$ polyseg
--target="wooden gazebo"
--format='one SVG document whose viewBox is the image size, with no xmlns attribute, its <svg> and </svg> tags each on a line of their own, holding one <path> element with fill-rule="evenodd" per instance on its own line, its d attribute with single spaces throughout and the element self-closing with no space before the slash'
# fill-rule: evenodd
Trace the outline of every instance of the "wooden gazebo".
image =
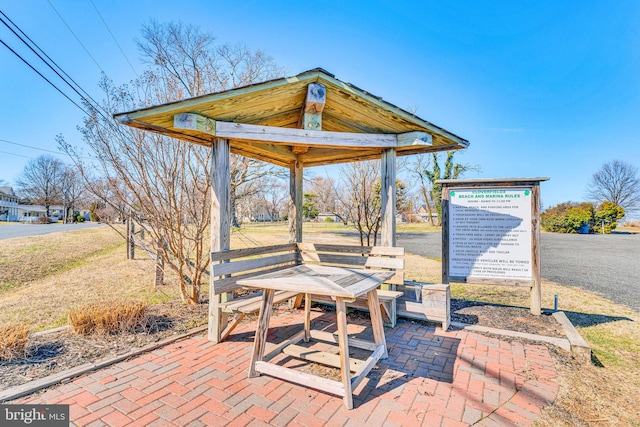
<svg viewBox="0 0 640 427">
<path fill-rule="evenodd" d="M 230 249 L 230 193 L 229 182 L 230 152 L 290 168 L 290 198 L 289 229 L 292 242 L 302 242 L 302 184 L 303 168 L 315 166 L 381 158 L 382 198 L 382 230 L 381 246 L 395 246 L 395 208 L 396 156 L 465 148 L 469 145 L 466 140 L 455 135 L 348 83 L 339 80 L 325 70 L 315 69 L 297 75 L 116 115 L 116 119 L 124 124 L 212 148 L 211 180 L 212 184 L 211 252 Z M 209 339 L 217 341 L 219 336 L 218 309 L 219 297 L 211 297 L 210 302 Z"/>
</svg>

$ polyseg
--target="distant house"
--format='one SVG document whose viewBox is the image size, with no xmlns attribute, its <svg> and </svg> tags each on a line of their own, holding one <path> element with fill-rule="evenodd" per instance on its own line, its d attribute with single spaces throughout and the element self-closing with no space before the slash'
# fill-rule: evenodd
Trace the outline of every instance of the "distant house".
<svg viewBox="0 0 640 427">
<path fill-rule="evenodd" d="M 18 221 L 19 214 L 18 207 L 18 198 L 11 187 L 2 186 L 4 187 L 0 187 L 0 221 Z"/>
<path fill-rule="evenodd" d="M 46 208 L 42 206 L 36 205 L 26 205 L 20 204 L 17 206 L 18 216 L 18 221 L 25 222 L 31 222 L 35 221 L 37 217 L 46 216 Z"/>
<path fill-rule="evenodd" d="M 420 221 L 423 222 L 427 222 L 429 219 L 429 215 L 425 205 L 421 205 L 418 209 L 417 211 L 417 215 Z M 438 217 L 437 210 L 433 209 L 432 210 L 431 217 L 435 223 L 436 221 L 437 223 Z"/>
<path fill-rule="evenodd" d="M 332 213 L 324 212 L 317 214 L 317 221 L 320 222 L 341 222 L 342 220 L 339 216 Z"/>
</svg>

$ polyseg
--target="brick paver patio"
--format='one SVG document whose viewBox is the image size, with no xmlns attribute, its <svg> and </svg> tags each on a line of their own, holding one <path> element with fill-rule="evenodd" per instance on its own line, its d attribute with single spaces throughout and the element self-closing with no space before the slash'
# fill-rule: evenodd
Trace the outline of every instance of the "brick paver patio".
<svg viewBox="0 0 640 427">
<path fill-rule="evenodd" d="M 442 332 L 418 323 L 400 320 L 394 329 L 385 328 L 390 357 L 384 360 L 354 392 L 354 410 L 346 410 L 341 398 L 265 376 L 248 380 L 247 375 L 255 320 L 242 325 L 229 341 L 214 346 L 203 336 L 193 337 L 73 380 L 66 384 L 51 388 L 38 396 L 28 397 L 14 403 L 70 403 L 71 421 L 76 425 L 87 426 L 160 425 L 199 426 L 289 425 L 294 426 L 456 426 L 475 425 L 484 426 L 531 425 L 544 407 L 554 401 L 558 391 L 557 374 L 546 346 L 504 341 L 465 331 Z M 270 342 L 275 342 L 301 329 L 302 313 L 295 311 L 282 310 L 275 312 L 271 322 Z M 312 327 L 331 331 L 333 327 L 331 314 L 314 310 Z M 366 338 L 365 323 L 354 317 L 349 322 L 349 333 Z"/>
</svg>

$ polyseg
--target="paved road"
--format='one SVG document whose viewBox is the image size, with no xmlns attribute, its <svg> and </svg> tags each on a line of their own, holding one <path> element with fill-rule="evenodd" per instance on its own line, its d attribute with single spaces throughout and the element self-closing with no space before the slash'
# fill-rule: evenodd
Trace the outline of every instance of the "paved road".
<svg viewBox="0 0 640 427">
<path fill-rule="evenodd" d="M 577 234 L 552 234 L 542 233 L 541 238 L 541 274 L 543 278 L 561 284 L 573 286 L 596 292 L 615 302 L 629 307 L 640 313 L 640 234 L 581 235 Z M 441 258 L 441 232 L 433 233 L 399 233 L 397 244 L 405 247 L 408 252 L 431 258 Z"/>
<path fill-rule="evenodd" d="M 24 224 L 20 223 L 0 224 L 0 240 L 12 238 L 46 234 L 63 231 L 75 230 L 79 229 L 96 227 L 102 225 L 98 223 L 86 222 L 85 223 L 69 224 L 64 224 L 60 223 L 56 224 Z"/>
</svg>

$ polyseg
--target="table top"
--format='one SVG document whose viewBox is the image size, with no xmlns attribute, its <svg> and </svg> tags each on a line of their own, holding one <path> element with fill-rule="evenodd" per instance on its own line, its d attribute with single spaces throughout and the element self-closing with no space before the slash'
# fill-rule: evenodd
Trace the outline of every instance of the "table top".
<svg viewBox="0 0 640 427">
<path fill-rule="evenodd" d="M 303 293 L 351 298 L 358 297 L 375 288 L 393 276 L 396 272 L 379 270 L 369 270 L 308 264 L 295 266 L 246 279 L 238 280 L 238 285 L 256 288 L 298 292 Z"/>
</svg>

